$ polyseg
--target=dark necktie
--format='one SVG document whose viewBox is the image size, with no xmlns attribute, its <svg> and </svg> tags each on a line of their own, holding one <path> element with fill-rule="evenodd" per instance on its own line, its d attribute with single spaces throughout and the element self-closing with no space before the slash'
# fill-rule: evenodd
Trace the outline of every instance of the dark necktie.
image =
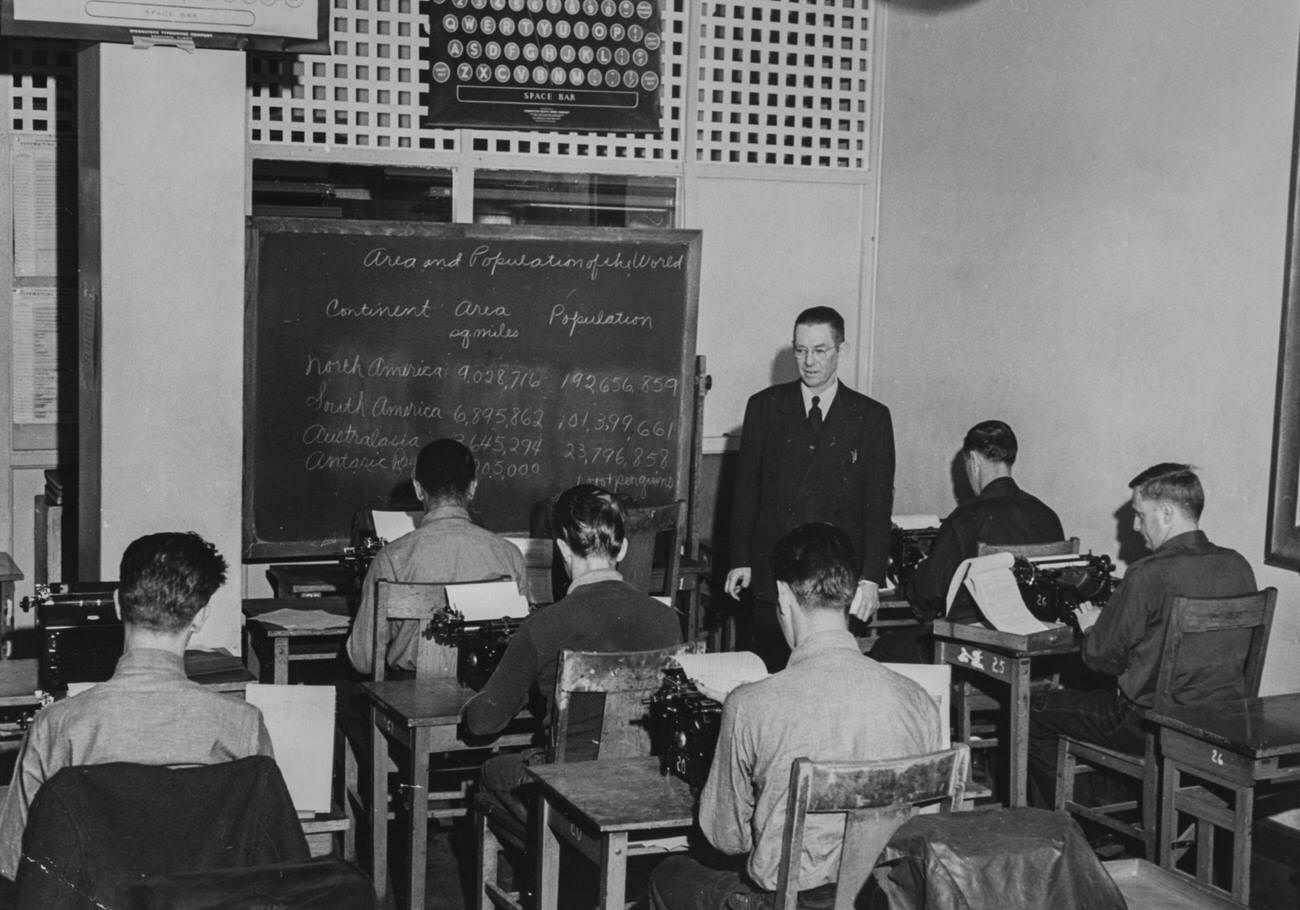
<svg viewBox="0 0 1300 910">
<path fill-rule="evenodd" d="M 820 396 L 813 396 L 811 406 L 807 416 L 808 426 L 811 438 L 815 442 L 823 423 L 823 415 L 820 405 Z"/>
</svg>

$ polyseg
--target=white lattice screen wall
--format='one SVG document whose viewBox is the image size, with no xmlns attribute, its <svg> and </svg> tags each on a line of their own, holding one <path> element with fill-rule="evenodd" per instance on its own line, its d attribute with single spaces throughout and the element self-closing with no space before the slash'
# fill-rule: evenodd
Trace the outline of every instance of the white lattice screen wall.
<svg viewBox="0 0 1300 910">
<path fill-rule="evenodd" d="M 7 42 L 11 111 L 11 130 L 13 134 L 71 136 L 75 131 L 75 45 L 65 41 L 44 41 L 36 39 L 14 38 Z"/>
<path fill-rule="evenodd" d="M 287 60 L 250 54 L 249 138 L 259 144 L 321 148 L 408 149 L 568 158 L 600 158 L 673 162 L 681 156 L 684 96 L 686 0 L 664 0 L 665 68 L 662 92 L 664 134 L 658 138 L 591 133 L 554 133 L 424 129 L 418 124 L 423 110 L 421 90 L 428 61 L 421 56 L 428 19 L 427 5 L 413 0 L 331 0 L 331 55 L 305 55 Z M 346 154 L 335 154 L 335 160 L 345 160 Z"/>
<path fill-rule="evenodd" d="M 702 164 L 757 165 L 866 171 L 868 164 L 872 78 L 872 12 L 870 0 L 749 0 L 727 3 L 662 0 L 665 33 L 662 137 L 640 137 L 615 134 L 423 129 L 419 124 L 423 104 L 420 94 L 427 60 L 420 58 L 428 6 L 415 0 L 331 0 L 331 55 L 288 58 L 250 55 L 249 139 L 258 145 L 331 150 L 333 160 L 347 160 L 345 148 L 406 150 L 558 159 L 646 161 L 680 165 L 689 155 Z M 692 71 L 690 59 L 692 29 L 699 63 Z"/>
<path fill-rule="evenodd" d="M 695 155 L 699 162 L 865 170 L 868 166 L 873 46 L 869 0 L 766 0 L 762 2 L 703 3 L 699 21 L 698 109 L 696 115 Z"/>
</svg>

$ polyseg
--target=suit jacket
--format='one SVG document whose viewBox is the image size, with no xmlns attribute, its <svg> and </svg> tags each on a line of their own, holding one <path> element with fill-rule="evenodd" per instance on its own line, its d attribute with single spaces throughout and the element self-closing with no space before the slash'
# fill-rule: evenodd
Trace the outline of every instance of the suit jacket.
<svg viewBox="0 0 1300 910">
<path fill-rule="evenodd" d="M 816 444 L 812 446 L 799 381 L 766 388 L 750 398 L 746 409 L 730 532 L 732 566 L 752 568 L 751 589 L 757 598 L 775 602 L 776 594 L 770 561 L 773 545 L 786 533 L 805 522 L 827 521 L 847 532 L 861 561 L 860 577 L 883 584 L 889 550 L 895 461 L 891 415 L 885 406 L 841 384 L 826 415 Z"/>
<path fill-rule="evenodd" d="M 24 856 L 17 875 L 18 910 L 95 910 L 125 906 L 122 889 L 150 876 L 285 862 L 301 862 L 310 858 L 307 844 L 285 783 L 273 757 L 258 755 L 221 763 L 173 768 L 122 762 L 65 767 L 53 775 L 36 793 L 24 838 Z"/>
</svg>

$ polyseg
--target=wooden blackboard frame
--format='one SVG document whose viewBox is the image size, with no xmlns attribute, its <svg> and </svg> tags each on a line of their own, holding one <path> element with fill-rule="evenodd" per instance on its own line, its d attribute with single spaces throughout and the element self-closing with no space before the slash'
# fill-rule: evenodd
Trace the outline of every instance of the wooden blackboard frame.
<svg viewBox="0 0 1300 910">
<path fill-rule="evenodd" d="M 678 380 L 672 410 L 676 415 L 677 425 L 671 499 L 687 499 L 690 492 L 690 474 L 701 442 L 694 428 L 697 384 L 695 343 L 697 327 L 701 233 L 697 231 L 446 224 L 265 217 L 255 217 L 248 220 L 247 240 L 245 329 L 243 555 L 247 562 L 337 557 L 350 542 L 349 529 L 341 518 L 333 533 L 289 541 L 273 538 L 258 529 L 259 465 L 255 434 L 264 395 L 273 394 L 259 380 L 259 306 L 263 280 L 276 266 L 263 260 L 266 239 L 286 234 L 394 238 L 464 245 L 499 242 L 528 242 L 563 252 L 567 248 L 595 246 L 611 252 L 650 245 L 667 246 L 683 257 L 682 292 L 671 304 L 680 308 L 681 338 L 674 348 L 673 376 Z M 526 530 L 527 515 L 522 513 L 514 527 L 492 527 L 498 531 Z"/>
</svg>

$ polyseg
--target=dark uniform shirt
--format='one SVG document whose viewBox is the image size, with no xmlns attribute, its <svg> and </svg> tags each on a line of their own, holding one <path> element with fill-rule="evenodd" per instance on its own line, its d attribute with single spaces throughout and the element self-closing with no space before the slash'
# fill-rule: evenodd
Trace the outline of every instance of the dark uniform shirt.
<svg viewBox="0 0 1300 910">
<path fill-rule="evenodd" d="M 1167 624 L 1174 596 L 1225 597 L 1255 592 L 1257 583 L 1250 565 L 1238 552 L 1211 544 L 1201 530 L 1183 533 L 1166 540 L 1152 555 L 1133 563 L 1085 639 L 1082 652 L 1084 660 L 1093 670 L 1118 677 L 1118 686 L 1125 697 L 1145 709 L 1153 706 L 1163 651 Z M 1198 689 L 1211 681 L 1193 681 L 1178 692 L 1176 699 L 1180 704 L 1208 700 L 1214 693 Z"/>
<path fill-rule="evenodd" d="M 563 599 L 529 616 L 512 637 L 501 660 L 487 684 L 464 707 L 464 721 L 470 733 L 483 736 L 498 733 L 531 701 L 535 715 L 542 715 L 548 728 L 552 713 L 559 652 L 563 649 L 603 652 L 651 650 L 681 643 L 680 624 L 675 610 L 628 585 L 616 570 L 599 570 L 578 578 Z M 596 704 L 576 698 L 570 703 L 569 746 L 599 735 L 603 701 L 597 697 Z M 586 757 L 577 749 L 565 749 L 573 761 Z"/>
<path fill-rule="evenodd" d="M 1056 512 L 1037 498 L 1021 490 L 1011 477 L 999 477 L 986 485 L 978 496 L 956 508 L 943 522 L 927 557 L 919 563 L 906 588 L 905 595 L 920 619 L 925 623 L 943 614 L 950 581 L 961 562 L 977 555 L 978 544 L 1014 545 L 1047 543 L 1066 539 Z"/>
</svg>

